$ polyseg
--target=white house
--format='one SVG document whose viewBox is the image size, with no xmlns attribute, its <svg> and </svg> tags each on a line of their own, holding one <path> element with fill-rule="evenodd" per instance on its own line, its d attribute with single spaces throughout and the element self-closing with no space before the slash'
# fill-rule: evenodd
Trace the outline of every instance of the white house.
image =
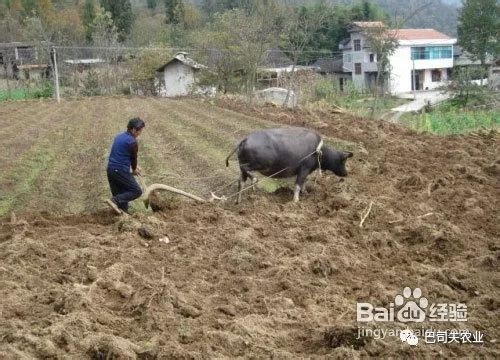
<svg viewBox="0 0 500 360">
<path fill-rule="evenodd" d="M 389 57 L 390 67 L 389 91 L 394 94 L 409 92 L 413 90 L 432 90 L 446 83 L 448 76 L 448 69 L 453 68 L 453 46 L 457 40 L 432 29 L 400 29 L 398 30 L 387 30 L 388 34 L 395 37 L 399 43 L 393 55 Z M 341 43 L 339 47 L 343 52 L 343 70 L 352 74 L 352 81 L 356 87 L 362 89 L 374 86 L 378 70 L 376 54 L 370 49 L 370 45 L 365 35 L 367 30 L 374 27 L 385 27 L 382 22 L 354 22 L 350 28 L 350 38 Z"/>
<path fill-rule="evenodd" d="M 195 88 L 196 84 L 196 73 L 206 66 L 199 64 L 193 60 L 187 57 L 185 52 L 179 52 L 172 59 L 157 70 L 157 79 L 159 79 L 159 95 L 167 97 L 184 96 L 192 93 L 198 89 Z"/>
</svg>

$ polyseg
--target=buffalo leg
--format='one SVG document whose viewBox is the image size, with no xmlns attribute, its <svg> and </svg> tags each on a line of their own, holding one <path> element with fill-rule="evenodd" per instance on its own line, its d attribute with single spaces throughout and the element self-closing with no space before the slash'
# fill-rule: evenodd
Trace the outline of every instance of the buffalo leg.
<svg viewBox="0 0 500 360">
<path fill-rule="evenodd" d="M 300 192 L 303 196 L 303 194 L 307 194 L 306 184 L 307 182 L 307 178 L 302 185 L 301 188 Z"/>
<path fill-rule="evenodd" d="M 241 200 L 243 185 L 247 180 L 249 177 L 252 181 L 252 184 L 254 184 L 255 178 L 251 173 L 250 171 L 251 169 L 247 166 L 249 165 L 241 165 L 240 168 L 241 172 L 241 176 L 238 182 L 238 195 L 236 203 L 238 204 L 242 201 Z"/>
<path fill-rule="evenodd" d="M 299 199 L 299 195 L 301 191 L 305 188 L 305 183 L 308 175 L 308 171 L 304 169 L 300 169 L 297 176 L 295 184 L 293 201 L 298 203 Z"/>
<path fill-rule="evenodd" d="M 257 178 L 253 176 L 251 178 L 252 185 L 252 189 L 254 192 L 256 188 L 255 185 L 257 182 Z"/>
</svg>

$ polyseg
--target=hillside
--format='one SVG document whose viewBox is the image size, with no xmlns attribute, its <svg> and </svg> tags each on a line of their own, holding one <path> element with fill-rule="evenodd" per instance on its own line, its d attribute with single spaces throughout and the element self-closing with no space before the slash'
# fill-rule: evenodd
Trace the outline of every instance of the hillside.
<svg viewBox="0 0 500 360">
<path fill-rule="evenodd" d="M 499 358 L 499 209 L 498 177 L 500 173 L 499 134 L 495 131 L 448 137 L 419 134 L 395 125 L 321 110 L 293 112 L 266 106 L 247 108 L 232 99 L 209 102 L 126 97 L 94 98 L 61 102 L 10 102 L 0 108 L 1 145 L 4 150 L 0 176 L 2 209 L 8 209 L 0 220 L 0 358 L 32 358 L 135 359 L 270 358 L 279 359 L 319 357 L 438 358 Z M 316 128 L 330 145 L 355 152 L 348 164 L 349 177 L 340 179 L 331 174 L 311 175 L 309 191 L 298 204 L 291 203 L 292 192 L 285 188 L 275 193 L 247 192 L 240 206 L 231 202 L 196 204 L 189 200 L 163 195 L 156 201 L 164 209 L 153 214 L 137 203 L 133 217 L 117 218 L 101 203 L 108 195 L 104 166 L 110 140 L 132 114 L 143 117 L 148 124 L 140 141 L 140 160 L 148 181 L 175 185 L 204 196 L 218 187 L 217 195 L 234 195 L 235 185 L 221 188 L 237 176 L 235 160 L 226 169 L 222 163 L 235 140 L 257 127 L 298 125 Z M 405 287 L 420 288 L 428 303 L 463 303 L 468 307 L 467 322 L 364 323 L 364 327 L 392 330 L 429 328 L 480 331 L 484 334 L 483 344 L 426 344 L 421 337 L 418 346 L 411 346 L 392 336 L 377 340 L 372 336 L 357 338 L 356 303 L 360 301 L 387 307 Z"/>
<path fill-rule="evenodd" d="M 373 2 L 379 5 L 389 13 L 392 18 L 405 18 L 411 15 L 415 10 L 420 8 L 425 4 L 430 4 L 416 14 L 402 26 L 406 28 L 434 28 L 443 32 L 449 35 L 455 36 L 457 32 L 457 8 L 460 4 L 460 0 L 429 0 L 425 1 L 417 0 L 373 0 Z M 331 3 L 346 4 L 351 5 L 360 2 L 357 0 L 332 0 Z M 299 0 L 294 1 L 282 1 L 288 4 L 305 4 L 309 1 Z M 145 6 L 145 1 L 138 0 L 134 0 L 134 5 L 139 6 Z M 202 0 L 192 0 L 188 2 L 201 6 L 203 2 Z"/>
<path fill-rule="evenodd" d="M 442 0 L 431 0 L 427 1 L 415 0 L 373 0 L 373 2 L 379 5 L 389 13 L 391 18 L 404 19 L 415 13 L 408 21 L 402 25 L 405 28 L 433 28 L 451 36 L 456 36 L 457 32 L 457 7 L 452 4 L 447 4 Z M 351 4 L 357 2 L 352 0 L 339 0 L 343 3 Z M 425 4 L 429 4 L 428 6 L 421 8 Z M 415 12 L 417 9 L 422 9 L 416 13 Z"/>
</svg>

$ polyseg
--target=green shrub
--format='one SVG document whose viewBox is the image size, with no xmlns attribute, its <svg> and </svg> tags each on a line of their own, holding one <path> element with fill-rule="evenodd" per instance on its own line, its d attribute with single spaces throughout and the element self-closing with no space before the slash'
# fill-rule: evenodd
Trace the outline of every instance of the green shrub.
<svg viewBox="0 0 500 360">
<path fill-rule="evenodd" d="M 101 88 L 99 83 L 99 79 L 98 75 L 96 71 L 90 70 L 83 81 L 84 90 L 83 88 L 82 93 L 85 96 L 92 96 L 101 95 Z"/>
<path fill-rule="evenodd" d="M 0 90 L 0 101 L 7 100 L 21 100 L 43 98 L 49 98 L 53 96 L 54 91 L 52 83 L 48 82 L 44 82 L 41 87 L 29 88 L 25 88 L 13 89 L 9 91 L 5 90 Z"/>
<path fill-rule="evenodd" d="M 144 49 L 133 58 L 129 60 L 127 64 L 130 71 L 132 84 L 135 90 L 139 90 L 146 95 L 157 95 L 156 74 L 156 70 L 172 58 L 171 50 L 167 49 L 163 49 L 159 50 L 155 49 Z"/>
<path fill-rule="evenodd" d="M 450 111 L 446 112 L 442 111 L 437 111 L 421 115 L 417 118 L 412 127 L 420 131 L 426 131 L 440 135 L 459 134 L 481 128 L 494 128 L 500 126 L 500 113 L 497 111 Z"/>
<path fill-rule="evenodd" d="M 333 81 L 327 79 L 323 79 L 319 81 L 314 85 L 313 91 L 315 99 L 318 100 L 332 98 L 337 91 Z"/>
<path fill-rule="evenodd" d="M 48 98 L 52 97 L 54 93 L 54 89 L 52 83 L 48 82 L 45 82 L 42 86 L 42 87 L 31 90 L 29 94 L 31 98 Z"/>
</svg>

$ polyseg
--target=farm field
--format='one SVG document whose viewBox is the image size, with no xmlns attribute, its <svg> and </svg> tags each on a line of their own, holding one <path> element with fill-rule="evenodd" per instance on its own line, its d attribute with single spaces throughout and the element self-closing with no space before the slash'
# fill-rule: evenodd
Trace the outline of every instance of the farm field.
<svg viewBox="0 0 500 360">
<path fill-rule="evenodd" d="M 445 137 L 417 133 L 397 125 L 322 111 L 287 111 L 273 107 L 247 107 L 228 99 L 210 102 L 193 99 L 179 100 L 127 97 L 66 100 L 57 105 L 49 101 L 3 102 L 0 110 L 0 358 L 179 359 L 225 358 L 259 358 L 468 357 L 494 358 L 500 356 L 499 247 L 499 135 L 495 130 Z M 228 196 L 236 192 L 237 161 L 233 158 L 228 169 L 223 161 L 238 139 L 257 128 L 294 125 L 315 128 L 336 148 L 355 152 L 348 164 L 349 177 L 342 179 L 326 173 L 309 177 L 309 191 L 298 204 L 291 203 L 292 191 L 284 188 L 272 193 L 259 190 L 243 194 L 243 203 L 235 206 L 234 201 L 198 204 L 184 198 L 160 195 L 164 210 L 153 213 L 136 201 L 131 218 L 114 217 L 102 202 L 109 194 L 105 171 L 107 154 L 113 137 L 133 115 L 143 117 L 148 125 L 140 139 L 139 165 L 143 168 L 147 183 L 165 183 L 207 198 L 211 191 Z M 355 318 L 357 301 L 387 307 L 405 287 L 419 288 L 429 303 L 461 303 L 467 306 L 467 322 L 358 323 Z M 483 332 L 482 344 L 426 344 L 421 336 L 418 346 L 411 346 L 392 335 L 379 340 L 371 336 L 358 338 L 358 328 L 403 330 L 408 326 L 413 329 L 467 330 Z M 169 243 L 158 241 L 166 236 Z"/>
<path fill-rule="evenodd" d="M 7 103 L 0 111 L 0 116 L 6 123 L 2 125 L 3 146 L 6 150 L 2 156 L 0 215 L 16 209 L 33 209 L 61 213 L 74 213 L 97 210 L 103 207 L 102 202 L 109 194 L 105 171 L 108 153 L 114 135 L 125 129 L 128 119 L 139 114 L 147 121 L 147 130 L 139 140 L 141 144 L 141 166 L 146 174 L 145 178 L 149 183 L 162 182 L 205 196 L 209 194 L 208 190 L 231 182 L 239 175 L 235 161 L 230 169 L 226 169 L 224 160 L 238 139 L 253 129 L 271 124 L 263 120 L 256 120 L 228 111 L 215 111 L 209 106 L 202 107 L 192 102 L 133 99 L 125 98 L 110 98 L 101 100 L 86 100 L 62 103 L 58 108 L 48 102 L 27 102 L 23 109 L 17 102 Z"/>
</svg>

